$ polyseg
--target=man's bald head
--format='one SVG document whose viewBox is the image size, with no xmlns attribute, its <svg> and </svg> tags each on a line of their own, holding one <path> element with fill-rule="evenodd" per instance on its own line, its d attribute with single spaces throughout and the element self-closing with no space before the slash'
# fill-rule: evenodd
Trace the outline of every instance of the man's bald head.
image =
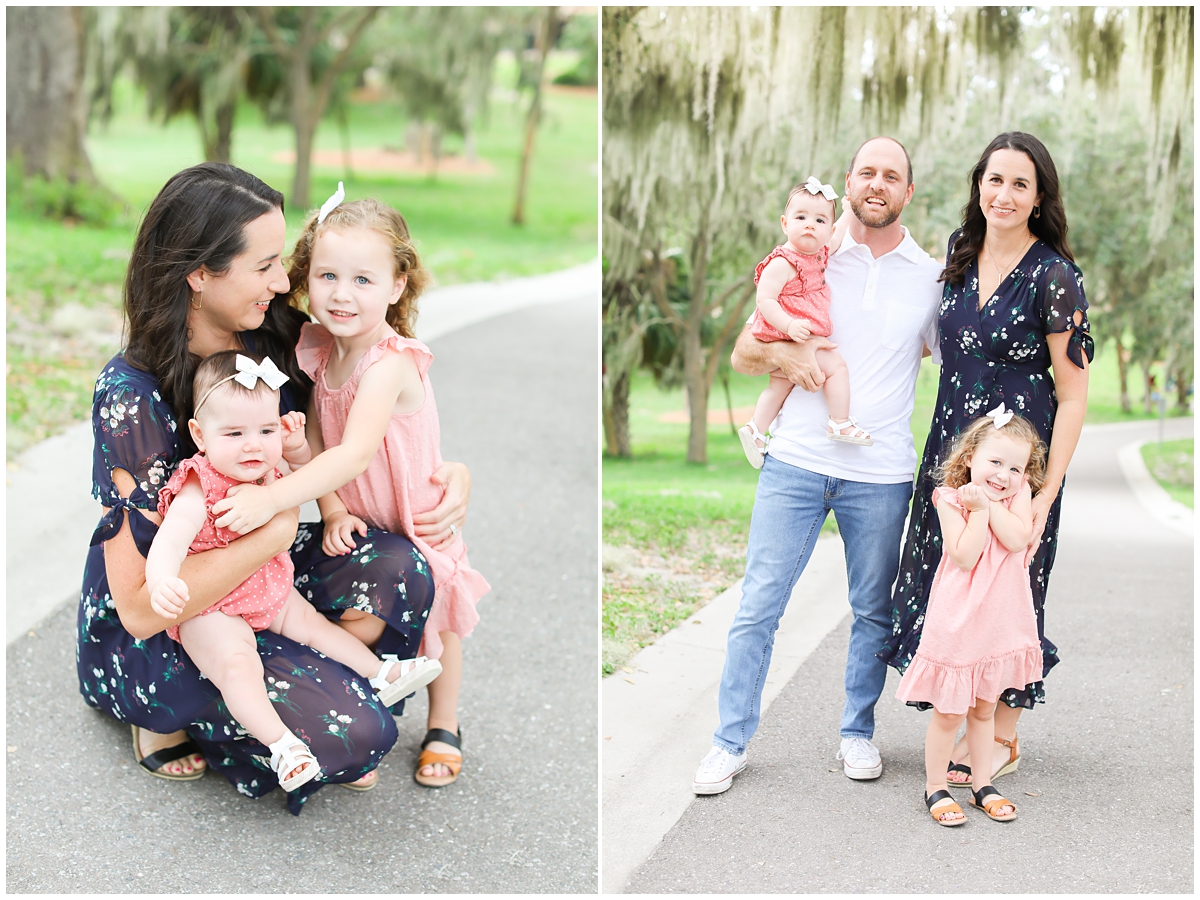
<svg viewBox="0 0 1200 900">
<path fill-rule="evenodd" d="M 907 172 L 907 185 L 911 186 L 913 183 L 913 171 L 910 157 L 905 147 L 897 140 L 887 136 L 877 136 L 863 142 L 856 150 L 852 158 L 848 171 L 849 175 L 853 173 L 855 169 L 855 163 L 860 153 L 867 145 L 877 141 L 883 141 L 892 143 L 900 149 L 904 156 Z"/>
</svg>

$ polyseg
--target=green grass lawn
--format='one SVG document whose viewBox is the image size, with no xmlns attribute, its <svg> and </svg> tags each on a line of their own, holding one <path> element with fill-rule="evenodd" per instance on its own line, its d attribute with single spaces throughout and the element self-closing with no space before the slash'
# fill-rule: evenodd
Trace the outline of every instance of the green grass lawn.
<svg viewBox="0 0 1200 900">
<path fill-rule="evenodd" d="M 120 287 L 139 218 L 163 184 L 176 172 L 203 159 L 195 120 L 181 116 L 165 126 L 146 120 L 144 100 L 128 81 L 118 86 L 113 119 L 106 127 L 93 124 L 86 145 L 98 178 L 125 201 L 128 211 L 108 227 L 66 224 L 34 216 L 10 205 L 6 211 L 7 291 L 7 458 L 89 414 L 92 381 L 100 365 L 120 346 Z M 357 172 L 349 178 L 341 166 L 314 165 L 310 198 L 316 207 L 344 180 L 348 197 L 373 196 L 403 211 L 424 260 L 439 285 L 545 273 L 588 261 L 598 253 L 598 106 L 596 93 L 578 89 L 548 89 L 534 152 L 523 227 L 511 224 L 527 102 L 511 91 L 516 65 L 502 57 L 497 68 L 497 88 L 488 118 L 478 124 L 476 154 L 495 168 L 490 175 Z M 239 111 L 233 136 L 232 161 L 289 195 L 293 165 L 275 160 L 277 154 L 294 149 L 292 131 L 287 125 L 267 125 L 256 107 L 246 104 Z M 407 123 L 398 102 L 351 103 L 348 115 L 352 148 L 402 147 Z M 317 132 L 316 149 L 340 151 L 341 139 L 335 121 L 329 120 Z M 289 251 L 307 211 L 287 206 Z M 59 326 L 78 319 L 78 310 L 89 310 L 90 333 Z M 548 61 L 549 77 L 572 63 L 571 54 L 560 54 Z M 442 152 L 460 153 L 462 139 L 447 137 Z"/>
<path fill-rule="evenodd" d="M 1141 448 L 1142 457 L 1150 473 L 1175 501 L 1194 509 L 1194 438 L 1184 440 L 1168 441 L 1161 444 L 1154 442 L 1144 444 Z"/>
<path fill-rule="evenodd" d="M 758 474 L 747 464 L 741 446 L 728 421 L 708 425 L 708 464 L 696 465 L 686 463 L 687 423 L 660 422 L 661 415 L 686 409 L 682 389 L 661 391 L 646 372 L 636 373 L 630 393 L 630 425 L 633 459 L 603 459 L 603 539 L 607 549 L 603 599 L 604 675 L 623 664 L 627 658 L 705 604 L 743 574 L 745 548 Z M 1090 372 L 1088 423 L 1101 423 L 1155 417 L 1140 410 L 1128 415 L 1120 412 L 1118 375 L 1111 347 L 1100 350 Z M 927 358 L 920 368 L 911 424 L 918 457 L 922 454 L 936 399 L 938 370 Z M 751 408 L 768 379 L 735 375 L 731 375 L 729 403 L 719 380 L 710 397 L 710 410 Z M 749 417 L 741 413 L 733 422 L 738 427 Z M 837 528 L 831 515 L 825 529 Z"/>
</svg>

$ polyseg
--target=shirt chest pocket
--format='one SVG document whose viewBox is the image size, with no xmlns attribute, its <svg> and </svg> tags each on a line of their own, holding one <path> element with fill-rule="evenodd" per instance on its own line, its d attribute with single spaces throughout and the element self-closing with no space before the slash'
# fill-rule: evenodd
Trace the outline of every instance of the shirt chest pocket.
<svg viewBox="0 0 1200 900">
<path fill-rule="evenodd" d="M 887 304 L 882 341 L 883 348 L 895 351 L 907 351 L 913 349 L 914 344 L 921 340 L 921 332 L 926 321 L 928 310 L 920 306 L 909 305 L 893 301 Z"/>
</svg>

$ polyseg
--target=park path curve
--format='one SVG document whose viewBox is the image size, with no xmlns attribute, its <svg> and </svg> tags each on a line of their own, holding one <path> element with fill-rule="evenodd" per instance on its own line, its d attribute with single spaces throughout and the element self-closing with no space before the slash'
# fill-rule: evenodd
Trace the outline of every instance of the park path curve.
<svg viewBox="0 0 1200 900">
<path fill-rule="evenodd" d="M 602 687 L 603 739 L 602 889 L 606 892 L 960 892 L 968 872 L 989 872 L 1013 892 L 1192 892 L 1193 541 L 1142 501 L 1144 484 L 1128 482 L 1129 448 L 1158 437 L 1158 422 L 1085 426 L 1065 487 L 1063 522 L 1047 608 L 1047 629 L 1064 661 L 1047 679 L 1047 704 L 1023 716 L 1020 731 L 1023 761 L 1019 772 L 998 782 L 1021 805 L 1019 821 L 1003 827 L 969 814 L 969 825 L 949 832 L 930 821 L 921 801 L 925 716 L 893 700 L 900 679 L 892 669 L 877 710 L 876 742 L 884 758 L 884 775 L 875 782 L 850 782 L 836 760 L 849 623 L 840 538 L 822 539 L 782 622 L 759 731 L 749 747 L 749 765 L 725 795 L 693 798 L 690 777 L 711 742 L 726 629 L 738 602 L 737 585 L 692 618 L 716 627 L 702 641 L 681 627 L 632 660 L 631 686 L 618 673 Z M 1153 761 L 1182 760 L 1172 773 L 1168 802 L 1145 803 L 1164 794 Z M 633 736 L 628 722 L 637 722 L 645 756 L 607 749 Z M 1192 436 L 1193 419 L 1166 420 L 1166 439 Z M 637 693 L 652 680 L 669 696 Z M 657 706 L 674 712 L 652 725 Z"/>
<path fill-rule="evenodd" d="M 219 774 L 181 785 L 149 777 L 133 762 L 127 727 L 87 707 L 79 696 L 74 661 L 75 601 L 62 602 L 7 646 L 6 885 L 10 893 L 79 893 L 595 893 L 597 886 L 598 457 L 599 267 L 593 263 L 539 295 L 537 282 L 514 291 L 495 284 L 461 292 L 442 317 L 458 327 L 429 337 L 438 317 L 434 294 L 423 308 L 446 457 L 467 462 L 473 474 L 472 505 L 466 532 L 472 563 L 494 587 L 480 603 L 481 623 L 464 643 L 465 669 L 460 708 L 466 764 L 457 784 L 435 792 L 411 780 L 427 711 L 422 695 L 399 721 L 400 740 L 380 766 L 380 784 L 368 794 L 328 786 L 313 797 L 300 817 L 289 816 L 279 790 L 254 803 L 238 795 Z M 83 522 L 72 540 L 85 546 L 97 517 L 90 507 Z M 495 299 L 500 314 L 486 319 L 489 299 Z"/>
</svg>

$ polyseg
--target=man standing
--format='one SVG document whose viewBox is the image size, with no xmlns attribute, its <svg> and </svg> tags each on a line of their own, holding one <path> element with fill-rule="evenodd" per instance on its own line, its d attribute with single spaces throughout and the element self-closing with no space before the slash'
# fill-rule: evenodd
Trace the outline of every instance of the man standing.
<svg viewBox="0 0 1200 900">
<path fill-rule="evenodd" d="M 758 727 L 761 695 L 770 662 L 776 628 L 830 509 L 834 511 L 845 547 L 852 624 L 845 678 L 845 698 L 839 755 L 848 778 L 875 779 L 883 772 L 880 756 L 873 744 L 874 707 L 884 687 L 887 666 L 874 656 L 891 632 L 891 596 L 917 461 L 909 426 L 920 359 L 926 346 L 936 353 L 940 265 L 919 247 L 898 220 L 913 194 L 912 172 L 906 149 L 892 138 L 867 140 L 856 153 L 846 176 L 845 199 L 852 211 L 847 234 L 824 274 L 831 291 L 832 339 L 760 343 L 745 329 L 731 357 L 736 371 L 757 376 L 778 369 L 803 390 L 792 390 L 774 424 L 756 494 L 740 606 L 729 633 L 718 703 L 720 720 L 709 755 L 701 763 L 692 786 L 697 794 L 725 792 L 746 764 L 746 745 Z M 824 378 L 814 359 L 815 350 L 837 345 L 849 368 L 853 415 L 869 429 L 875 442 L 870 448 L 827 439 L 827 407 L 820 386 Z"/>
</svg>

